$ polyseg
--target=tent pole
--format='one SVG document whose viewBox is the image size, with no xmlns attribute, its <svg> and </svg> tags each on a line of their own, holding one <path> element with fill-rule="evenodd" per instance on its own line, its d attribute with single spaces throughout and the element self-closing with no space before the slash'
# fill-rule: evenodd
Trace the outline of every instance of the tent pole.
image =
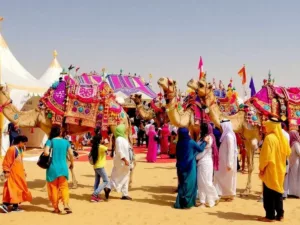
<svg viewBox="0 0 300 225">
<path fill-rule="evenodd" d="M 3 115 L 1 112 L 2 115 L 0 115 L 1 119 L 0 117 L 0 124 L 1 122 L 0 127 L 0 159 L 2 159 L 3 158 L 2 153 L 2 141 L 3 129 L 4 121 L 2 117 L 3 117 Z M 0 54 L 0 85 L 2 85 L 2 54 Z M 3 17 L 0 16 L 0 34 L 1 32 L 1 24 L 2 24 L 1 22 L 3 21 Z"/>
</svg>

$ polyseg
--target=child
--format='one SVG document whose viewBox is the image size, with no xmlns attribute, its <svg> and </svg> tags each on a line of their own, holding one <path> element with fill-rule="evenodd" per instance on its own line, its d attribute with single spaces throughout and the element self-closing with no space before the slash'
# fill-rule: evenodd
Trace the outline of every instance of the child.
<svg viewBox="0 0 300 225">
<path fill-rule="evenodd" d="M 95 176 L 94 191 L 91 197 L 91 202 L 99 202 L 103 201 L 100 197 L 99 195 L 102 190 L 108 185 L 108 177 L 105 170 L 106 160 L 106 152 L 108 148 L 105 146 L 100 133 L 96 131 L 96 135 L 93 137 L 92 144 L 91 154 L 93 161 L 94 165 L 93 165 L 95 172 Z M 100 185 L 100 180 L 102 177 L 103 181 Z"/>
</svg>

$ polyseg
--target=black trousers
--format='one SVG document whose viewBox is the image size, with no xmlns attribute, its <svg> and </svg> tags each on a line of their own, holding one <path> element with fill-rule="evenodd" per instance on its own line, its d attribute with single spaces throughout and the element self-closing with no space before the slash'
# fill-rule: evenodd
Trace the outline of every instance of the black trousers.
<svg viewBox="0 0 300 225">
<path fill-rule="evenodd" d="M 139 131 L 138 134 L 137 146 L 139 146 L 143 145 L 144 137 L 145 132 L 143 131 Z"/>
<path fill-rule="evenodd" d="M 264 208 L 266 212 L 266 218 L 271 220 L 278 219 L 282 218 L 284 216 L 283 203 L 283 196 L 282 194 L 270 189 L 264 184 L 263 185 L 263 200 Z M 275 217 L 275 213 L 276 211 L 276 215 Z"/>
</svg>

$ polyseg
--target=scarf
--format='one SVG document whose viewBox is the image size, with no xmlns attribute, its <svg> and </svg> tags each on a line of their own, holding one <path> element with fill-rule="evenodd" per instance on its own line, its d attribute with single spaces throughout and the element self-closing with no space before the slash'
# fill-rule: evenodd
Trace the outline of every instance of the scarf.
<svg viewBox="0 0 300 225">
<path fill-rule="evenodd" d="M 121 124 L 117 126 L 114 134 L 116 140 L 118 137 L 122 137 L 126 139 L 126 137 L 125 133 L 126 129 L 124 124 Z"/>
<path fill-rule="evenodd" d="M 290 153 L 290 148 L 289 144 L 282 131 L 281 124 L 278 122 L 276 122 L 269 120 L 263 123 L 263 124 L 265 128 L 266 135 L 271 134 L 273 133 L 277 138 L 279 141 L 280 148 L 279 148 L 283 154 L 284 155 L 288 155 L 289 151 Z"/>
<path fill-rule="evenodd" d="M 190 154 L 189 149 L 189 143 L 191 139 L 189 135 L 189 130 L 186 128 L 179 128 L 178 131 L 178 141 L 176 147 L 176 156 L 177 160 L 176 167 L 181 169 L 185 169 L 188 167 L 190 162 L 187 161 L 188 157 L 188 154 Z"/>
<path fill-rule="evenodd" d="M 293 130 L 289 133 L 290 137 L 290 146 L 291 148 L 294 144 L 295 143 L 297 142 L 300 143 L 300 136 L 298 132 L 299 131 Z"/>
<path fill-rule="evenodd" d="M 215 171 L 218 171 L 219 167 L 219 153 L 218 148 L 216 143 L 216 139 L 213 133 L 213 128 L 209 123 L 208 125 L 208 133 L 211 137 L 213 141 L 212 142 L 212 146 L 213 162 L 213 167 Z"/>
<path fill-rule="evenodd" d="M 236 136 L 233 130 L 231 121 L 229 120 L 225 121 L 222 121 L 221 124 L 222 131 L 222 135 L 220 139 L 221 144 L 222 143 L 226 137 L 230 134 L 232 134 L 232 135 L 234 139 L 234 145 L 236 153 L 237 151 L 237 143 Z"/>
</svg>

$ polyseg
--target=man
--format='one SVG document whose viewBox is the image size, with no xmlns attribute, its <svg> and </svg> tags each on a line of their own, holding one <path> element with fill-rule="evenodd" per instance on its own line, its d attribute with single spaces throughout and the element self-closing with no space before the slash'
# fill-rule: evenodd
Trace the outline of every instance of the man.
<svg viewBox="0 0 300 225">
<path fill-rule="evenodd" d="M 149 143 L 148 136 L 150 126 L 154 123 L 154 121 L 152 118 L 145 127 L 146 141 L 146 147 L 148 147 L 148 141 Z"/>
<path fill-rule="evenodd" d="M 287 157 L 286 162 L 286 172 L 284 182 L 284 190 L 283 199 L 286 199 L 287 198 L 288 190 L 288 181 L 287 177 L 288 178 L 287 174 L 289 170 L 289 161 Z M 289 144 L 290 142 L 290 136 L 288 132 L 289 132 L 287 127 L 286 124 L 282 122 L 281 125 L 282 130 L 283 134 L 288 142 Z"/>
<path fill-rule="evenodd" d="M 271 118 L 271 119 L 263 123 L 264 129 L 265 137 L 260 154 L 259 163 L 259 169 L 260 171 L 259 176 L 263 183 L 263 198 L 264 208 L 266 212 L 266 216 L 258 220 L 266 222 L 273 222 L 275 219 L 281 221 L 284 216 L 283 203 L 284 183 L 284 179 L 286 171 L 286 159 L 290 154 L 291 150 L 287 141 L 287 140 L 283 134 L 280 123 L 277 118 Z M 275 211 L 277 214 L 275 217 Z"/>
<path fill-rule="evenodd" d="M 130 146 L 125 133 L 126 129 L 124 124 L 119 124 L 116 128 L 114 136 L 115 136 L 115 153 L 113 163 L 113 167 L 111 175 L 109 184 L 107 186 L 104 190 L 106 199 L 108 199 L 111 190 L 113 189 L 117 191 L 122 193 L 122 200 L 133 200 L 128 195 L 128 191 L 130 176 L 131 169 L 133 168 L 133 155 L 130 154 Z"/>
<path fill-rule="evenodd" d="M 3 187 L 3 203 L 0 207 L 0 210 L 5 213 L 9 213 L 9 208 L 12 204 L 11 212 L 19 212 L 24 211 L 19 208 L 19 204 L 23 202 L 29 201 L 33 200 L 31 194 L 27 187 L 26 179 L 26 174 L 24 169 L 23 160 L 23 149 L 25 145 L 28 140 L 26 136 L 17 136 L 14 141 L 14 145 L 9 148 L 7 152 L 3 161 L 3 170 L 5 175 L 6 181 Z"/>
<path fill-rule="evenodd" d="M 229 202 L 233 200 L 236 194 L 236 190 L 237 168 L 237 143 L 235 134 L 233 130 L 232 125 L 230 120 L 221 120 L 222 135 L 220 139 L 221 144 L 219 150 L 219 170 L 215 172 L 215 184 L 218 194 L 224 199 Z"/>
<path fill-rule="evenodd" d="M 20 131 L 17 126 L 18 125 L 13 124 L 15 123 L 10 122 L 8 125 L 8 129 L 7 132 L 9 136 L 9 140 L 10 144 L 11 147 L 13 143 L 15 138 L 19 135 Z"/>
</svg>

